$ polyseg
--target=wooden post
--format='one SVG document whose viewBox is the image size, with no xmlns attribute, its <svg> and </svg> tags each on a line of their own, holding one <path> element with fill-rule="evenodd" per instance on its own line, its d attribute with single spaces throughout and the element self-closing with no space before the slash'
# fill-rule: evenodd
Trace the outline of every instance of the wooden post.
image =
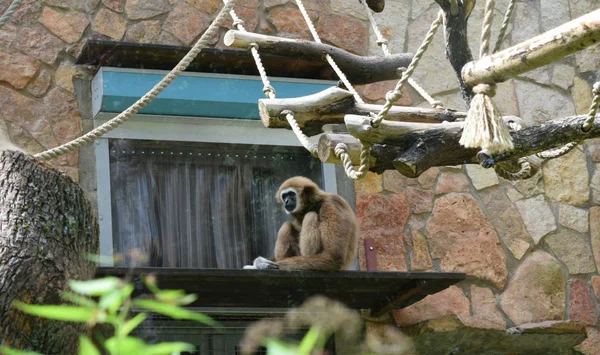
<svg viewBox="0 0 600 355">
<path fill-rule="evenodd" d="M 54 169 L 44 166 L 32 157 L 19 152 L 6 150 L 0 153 L 0 344 L 14 348 L 32 350 L 46 354 L 77 354 L 78 338 L 86 329 L 86 324 L 58 322 L 27 315 L 11 307 L 12 302 L 16 300 L 33 304 L 61 304 L 60 293 L 66 289 L 68 279 L 86 280 L 94 277 L 96 265 L 84 259 L 89 253 L 98 253 L 99 229 L 96 217 L 82 189 L 69 178 Z"/>
<path fill-rule="evenodd" d="M 594 11 L 521 43 L 496 53 L 468 63 L 462 68 L 462 77 L 466 85 L 471 86 L 481 83 L 497 83 L 526 72 L 556 61 L 568 55 L 584 49 L 600 42 L 600 9 Z"/>
</svg>

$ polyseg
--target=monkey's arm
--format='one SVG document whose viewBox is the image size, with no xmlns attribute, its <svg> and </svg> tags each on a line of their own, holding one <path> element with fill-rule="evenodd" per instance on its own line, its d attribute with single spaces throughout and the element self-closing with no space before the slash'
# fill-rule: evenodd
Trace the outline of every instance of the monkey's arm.
<svg viewBox="0 0 600 355">
<path fill-rule="evenodd" d="M 291 222 L 285 222 L 281 227 L 279 231 L 275 246 L 275 258 L 270 260 L 275 261 L 294 256 L 300 255 L 300 247 L 298 241 L 298 232 Z"/>
<path fill-rule="evenodd" d="M 304 255 L 302 256 L 314 255 L 321 252 L 323 247 L 321 236 L 321 232 L 319 228 L 319 218 L 316 212 L 308 212 L 304 217 L 302 224 L 302 229 L 300 233 L 300 254 L 296 255 Z"/>
</svg>

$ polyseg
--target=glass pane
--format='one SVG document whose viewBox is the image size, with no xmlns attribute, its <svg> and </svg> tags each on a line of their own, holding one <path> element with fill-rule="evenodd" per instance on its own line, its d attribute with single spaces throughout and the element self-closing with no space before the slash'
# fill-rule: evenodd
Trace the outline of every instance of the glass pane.
<svg viewBox="0 0 600 355">
<path fill-rule="evenodd" d="M 111 140 L 110 146 L 111 191 L 114 251 L 122 255 L 124 265 L 206 268 L 240 268 L 259 255 L 271 257 L 279 227 L 288 218 L 274 199 L 277 188 L 287 178 L 297 175 L 309 177 L 322 187 L 321 163 L 309 155 L 303 148 L 271 146 L 129 140 Z"/>
</svg>

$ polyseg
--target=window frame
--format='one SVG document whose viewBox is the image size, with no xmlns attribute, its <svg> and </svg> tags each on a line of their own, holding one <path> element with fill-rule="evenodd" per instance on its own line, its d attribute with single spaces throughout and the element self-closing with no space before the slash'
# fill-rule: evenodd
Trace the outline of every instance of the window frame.
<svg viewBox="0 0 600 355">
<path fill-rule="evenodd" d="M 101 257 L 100 267 L 114 267 L 113 255 L 112 210 L 111 201 L 109 139 L 123 139 L 177 141 L 216 143 L 271 145 L 297 147 L 302 145 L 291 130 L 265 128 L 260 120 L 210 117 L 171 116 L 165 115 L 137 114 L 128 121 L 96 140 L 94 146 L 96 178 L 97 185 L 96 189 L 98 208 L 98 217 L 100 228 L 100 240 L 99 253 Z M 92 103 L 94 115 L 93 123 L 94 129 L 117 115 L 113 113 L 101 112 L 99 103 L 102 99 L 101 95 L 102 89 L 96 85 L 102 85 L 101 81 L 92 82 Z M 325 191 L 329 192 L 338 193 L 336 166 L 332 164 L 321 163 Z M 240 78 L 260 81 L 259 77 L 240 75 L 198 73 L 191 73 L 192 76 L 233 79 Z M 271 78 L 275 81 L 314 83 L 336 85 L 333 81 L 281 78 Z M 115 71 L 135 72 L 144 73 L 148 70 L 117 69 Z"/>
</svg>

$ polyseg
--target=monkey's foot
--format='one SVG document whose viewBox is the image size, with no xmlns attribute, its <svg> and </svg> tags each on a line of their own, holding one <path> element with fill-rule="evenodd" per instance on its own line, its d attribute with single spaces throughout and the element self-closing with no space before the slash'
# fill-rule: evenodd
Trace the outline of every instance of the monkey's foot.
<svg viewBox="0 0 600 355">
<path fill-rule="evenodd" d="M 277 264 L 265 258 L 261 257 L 258 257 L 254 260 L 253 265 L 247 265 L 242 268 L 247 269 L 260 269 L 258 270 L 267 269 L 277 269 L 279 268 Z"/>
</svg>

